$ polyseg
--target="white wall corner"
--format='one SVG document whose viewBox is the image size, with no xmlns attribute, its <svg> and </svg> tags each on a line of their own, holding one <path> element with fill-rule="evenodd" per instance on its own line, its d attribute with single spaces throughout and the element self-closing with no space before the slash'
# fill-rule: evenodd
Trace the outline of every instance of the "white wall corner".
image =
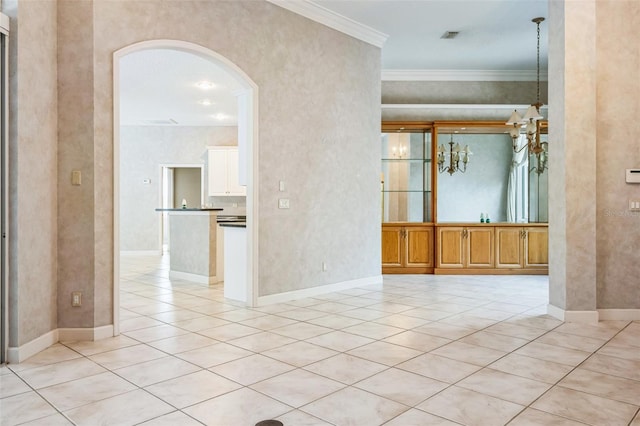
<svg viewBox="0 0 640 426">
<path fill-rule="evenodd" d="M 382 284 L 383 280 L 382 274 L 375 276 L 351 280 L 308 288 L 259 297 L 258 296 L 257 305 L 262 306 L 279 303 L 335 292 L 342 291 L 354 288 L 377 284 Z"/>
<path fill-rule="evenodd" d="M 549 304 L 547 307 L 547 313 L 552 316 L 562 321 L 569 322 L 581 323 L 590 324 L 597 324 L 599 320 L 599 313 L 597 310 L 591 311 L 577 311 L 565 310 L 557 307 L 553 305 Z"/>
<path fill-rule="evenodd" d="M 309 0 L 266 0 L 271 3 L 314 21 L 380 48 L 382 47 L 388 37 L 386 34 L 332 11 Z"/>
</svg>

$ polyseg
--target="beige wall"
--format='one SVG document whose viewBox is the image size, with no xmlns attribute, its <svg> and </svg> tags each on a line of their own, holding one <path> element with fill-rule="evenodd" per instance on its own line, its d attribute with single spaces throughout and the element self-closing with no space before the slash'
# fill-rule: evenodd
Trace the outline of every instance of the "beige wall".
<svg viewBox="0 0 640 426">
<path fill-rule="evenodd" d="M 10 167 L 10 227 L 9 231 L 10 269 L 9 301 L 10 347 L 19 346 L 57 328 L 56 292 L 57 199 L 56 182 L 54 178 L 57 174 L 57 94 L 56 51 L 56 6 L 53 1 L 33 1 L 26 2 L 4 1 L 3 10 L 11 19 L 10 56 L 10 111 L 9 159 Z"/>
<path fill-rule="evenodd" d="M 160 195 L 161 189 L 159 176 L 161 165 L 200 164 L 204 165 L 204 173 L 207 177 L 207 146 L 228 145 L 237 145 L 238 131 L 236 126 L 121 126 L 120 134 L 120 251 L 145 251 L 160 250 L 159 240 L 160 214 L 154 210 L 161 205 Z M 246 204 L 244 197 L 206 197 L 204 201 L 218 207 L 223 207 L 228 215 L 239 209 L 227 208 L 235 202 L 243 212 Z M 200 203 L 198 195 L 197 202 L 189 203 L 192 207 Z M 150 179 L 150 184 L 144 184 L 143 179 Z M 207 180 L 205 179 L 205 195 L 207 190 Z"/>
<path fill-rule="evenodd" d="M 596 71 L 597 85 L 596 103 L 597 107 L 596 136 L 597 142 L 596 161 L 597 228 L 597 308 L 631 308 L 640 309 L 640 263 L 638 259 L 640 244 L 640 214 L 628 212 L 628 199 L 640 200 L 640 184 L 625 184 L 624 169 L 640 167 L 640 144 L 638 140 L 637 118 L 640 113 L 640 80 L 637 75 L 640 68 L 640 32 L 640 1 L 597 0 L 595 13 L 598 20 L 596 28 L 597 67 Z"/>
<path fill-rule="evenodd" d="M 636 256 L 640 237 L 640 216 L 628 211 L 628 199 L 639 197 L 638 186 L 625 183 L 625 169 L 640 165 L 640 149 L 634 134 L 634 119 L 640 111 L 640 83 L 637 78 L 640 55 L 637 46 L 640 39 L 636 30 L 640 20 L 640 3 L 633 1 L 584 0 L 580 2 L 568 1 L 554 1 L 550 3 L 550 101 L 552 108 L 550 115 L 550 179 L 553 183 L 549 190 L 550 222 L 550 304 L 569 311 L 592 311 L 596 309 L 640 309 L 640 288 L 637 284 L 640 266 Z"/>
<path fill-rule="evenodd" d="M 94 327 L 111 322 L 110 311 L 99 312 L 99 307 L 110 307 L 113 205 L 111 199 L 112 189 L 112 54 L 117 50 L 137 42 L 152 39 L 175 39 L 196 43 L 222 54 L 246 72 L 259 85 L 259 165 L 260 184 L 257 191 L 260 214 L 260 262 L 259 267 L 260 295 L 270 294 L 376 275 L 380 273 L 378 194 L 379 151 L 370 149 L 370 141 L 378 138 L 380 116 L 378 104 L 380 98 L 379 77 L 380 50 L 265 2 L 247 1 L 138 1 L 134 2 L 96 1 L 93 6 L 92 51 L 82 52 L 83 59 L 93 58 L 93 127 L 73 128 L 78 151 L 92 152 L 93 156 L 94 198 L 90 216 L 93 223 L 93 233 L 88 237 L 94 245 L 94 259 L 84 266 L 77 266 L 82 273 L 93 269 L 97 304 Z M 76 23 L 85 19 L 75 2 L 61 2 L 59 23 L 85 31 Z M 285 211 L 277 210 L 278 180 L 286 180 L 292 208 Z M 74 60 L 59 64 L 61 74 L 77 71 Z M 73 251 L 70 247 L 59 255 L 71 264 Z M 327 262 L 329 271 L 321 272 L 321 261 Z"/>
<path fill-rule="evenodd" d="M 382 104 L 480 104 L 493 105 L 505 104 L 528 105 L 535 101 L 536 91 L 536 82 L 521 82 L 499 81 L 492 82 L 482 81 L 383 81 L 382 85 Z M 428 109 L 422 108 L 382 109 L 382 118 L 386 121 L 425 121 L 448 120 L 499 120 L 506 121 L 511 113 L 510 109 L 498 108 L 449 108 L 445 109 L 437 108 Z M 547 104 L 547 82 L 541 81 L 541 102 Z M 546 109 L 542 113 L 546 115 Z"/>
</svg>

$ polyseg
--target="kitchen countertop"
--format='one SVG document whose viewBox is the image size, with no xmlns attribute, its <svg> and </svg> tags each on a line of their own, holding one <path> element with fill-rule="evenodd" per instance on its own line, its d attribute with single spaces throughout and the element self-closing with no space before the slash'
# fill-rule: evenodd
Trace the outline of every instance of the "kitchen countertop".
<svg viewBox="0 0 640 426">
<path fill-rule="evenodd" d="M 239 221 L 235 222 L 218 222 L 218 225 L 222 227 L 244 228 L 246 228 L 246 222 L 244 221 Z"/>
</svg>

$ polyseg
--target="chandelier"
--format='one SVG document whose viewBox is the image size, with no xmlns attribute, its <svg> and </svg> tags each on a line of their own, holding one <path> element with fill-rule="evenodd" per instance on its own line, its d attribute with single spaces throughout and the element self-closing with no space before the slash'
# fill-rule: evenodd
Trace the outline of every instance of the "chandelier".
<svg viewBox="0 0 640 426">
<path fill-rule="evenodd" d="M 537 25 L 537 93 L 536 102 L 530 106 L 525 113 L 524 117 L 520 116 L 517 110 L 514 110 L 506 124 L 512 126 L 509 132 L 513 142 L 513 148 L 514 152 L 519 152 L 526 148 L 528 149 L 530 155 L 536 155 L 538 165 L 535 168 L 538 174 L 545 170 L 548 154 L 546 148 L 547 142 L 540 143 L 540 120 L 544 118 L 540 113 L 540 109 L 543 105 L 540 101 L 540 23 L 546 19 L 542 17 L 538 17 L 531 20 Z M 518 145 L 520 134 L 520 129 L 524 127 L 527 140 L 527 144 L 520 147 Z"/>
<path fill-rule="evenodd" d="M 467 164 L 472 154 L 467 144 L 464 149 L 461 149 L 459 143 L 455 143 L 453 140 L 453 134 L 451 134 L 451 139 L 449 143 L 449 148 L 448 152 L 443 144 L 439 145 L 437 151 L 437 160 L 438 170 L 440 173 L 447 172 L 451 175 L 458 171 L 463 173 L 466 172 Z M 448 161 L 448 164 L 444 164 Z"/>
</svg>

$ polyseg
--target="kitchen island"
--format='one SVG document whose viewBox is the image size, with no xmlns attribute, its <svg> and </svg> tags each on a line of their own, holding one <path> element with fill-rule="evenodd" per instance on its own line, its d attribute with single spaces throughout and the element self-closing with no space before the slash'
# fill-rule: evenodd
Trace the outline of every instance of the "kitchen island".
<svg viewBox="0 0 640 426">
<path fill-rule="evenodd" d="M 217 255 L 217 217 L 222 208 L 212 208 L 198 209 L 188 208 L 186 209 L 155 209 L 160 212 L 168 212 L 169 218 L 170 260 L 170 270 L 169 277 L 173 279 L 181 279 L 204 284 L 214 284 L 220 280 L 216 275 Z"/>
</svg>

